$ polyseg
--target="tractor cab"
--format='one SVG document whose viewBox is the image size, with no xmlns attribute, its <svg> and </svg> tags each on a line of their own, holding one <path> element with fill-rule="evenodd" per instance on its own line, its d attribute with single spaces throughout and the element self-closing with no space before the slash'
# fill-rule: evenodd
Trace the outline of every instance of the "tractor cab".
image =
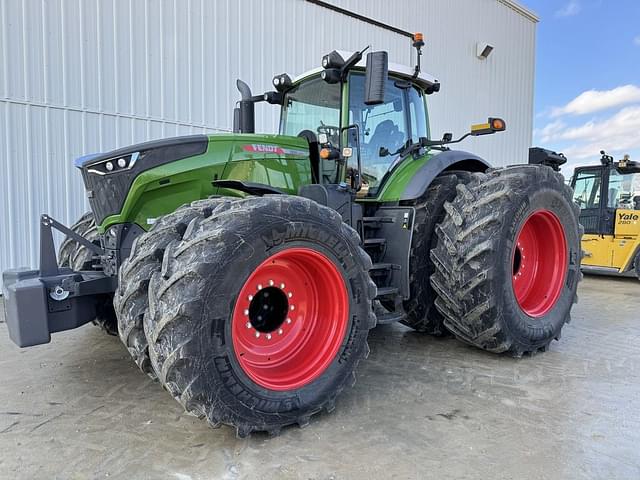
<svg viewBox="0 0 640 480">
<path fill-rule="evenodd" d="M 389 63 L 387 74 L 380 78 L 383 94 L 374 102 L 367 98 L 367 79 L 369 74 L 363 62 L 358 62 L 347 74 L 343 82 L 327 81 L 326 68 L 315 69 L 302 75 L 294 81 L 292 87 L 284 95 L 280 125 L 280 134 L 296 136 L 303 135 L 318 143 L 320 153 L 324 148 L 333 155 L 324 153 L 318 160 L 319 183 L 338 183 L 343 180 L 341 167 L 345 167 L 347 180 L 355 180 L 354 174 L 359 172 L 361 177 L 360 196 L 375 196 L 384 180 L 395 164 L 410 146 L 429 136 L 425 96 L 438 90 L 439 84 L 433 77 L 421 73 L 417 77 L 408 67 Z M 334 52 L 334 57 L 349 58 L 354 54 L 347 52 Z M 344 146 L 351 157 L 343 158 Z M 360 160 L 361 170 L 357 168 Z"/>
<path fill-rule="evenodd" d="M 574 193 L 574 201 L 580 208 L 580 221 L 584 228 L 583 248 L 587 253 L 582 264 L 588 268 L 610 270 L 614 273 L 623 273 L 631 269 L 638 247 L 640 232 L 640 164 L 629 159 L 628 155 L 618 162 L 601 150 L 601 160 L 600 165 L 580 167 L 576 168 L 571 183 Z"/>
<path fill-rule="evenodd" d="M 497 117 L 473 126 L 469 132 L 455 140 L 450 132 L 438 140 L 430 139 L 426 97 L 441 90 L 437 79 L 421 71 L 420 60 L 423 43 L 421 34 L 416 34 L 413 44 L 417 52 L 417 65 L 413 68 L 388 62 L 387 51 L 364 52 L 370 47 L 355 52 L 333 51 L 322 58 L 321 66 L 294 79 L 283 73 L 272 77 L 275 91 L 253 96 L 249 87 L 242 80 L 237 82 L 242 98 L 234 112 L 234 133 L 255 133 L 254 104 L 262 101 L 281 106 L 279 138 L 302 137 L 308 141 L 312 184 L 343 185 L 361 200 L 389 202 L 419 196 L 424 187 L 439 173 L 437 167 L 475 171 L 485 171 L 488 165 L 484 160 L 466 152 L 454 152 L 427 168 L 431 149 L 449 152 L 448 144 L 458 143 L 468 136 L 486 135 L 505 130 L 505 122 Z"/>
</svg>

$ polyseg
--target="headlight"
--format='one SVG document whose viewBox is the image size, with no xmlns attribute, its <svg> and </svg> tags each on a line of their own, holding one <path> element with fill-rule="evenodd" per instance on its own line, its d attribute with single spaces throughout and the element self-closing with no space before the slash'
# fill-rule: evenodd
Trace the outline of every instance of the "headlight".
<svg viewBox="0 0 640 480">
<path fill-rule="evenodd" d="M 88 165 L 88 172 L 103 175 L 115 173 L 125 170 L 130 170 L 134 166 L 140 155 L 139 151 L 134 153 L 127 155 L 97 162 L 90 165 Z"/>
</svg>

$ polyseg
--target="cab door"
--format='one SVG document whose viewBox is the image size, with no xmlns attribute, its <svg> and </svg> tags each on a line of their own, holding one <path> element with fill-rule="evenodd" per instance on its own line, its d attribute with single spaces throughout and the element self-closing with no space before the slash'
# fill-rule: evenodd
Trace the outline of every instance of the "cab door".
<svg viewBox="0 0 640 480">
<path fill-rule="evenodd" d="M 593 167 L 577 168 L 573 178 L 572 185 L 574 192 L 574 201 L 580 208 L 579 220 L 585 229 L 582 241 L 582 248 L 585 252 L 582 262 L 585 265 L 603 267 L 612 267 L 613 220 L 616 212 L 608 212 L 607 203 L 601 192 L 606 191 L 607 178 L 606 171 L 602 166 Z"/>
</svg>

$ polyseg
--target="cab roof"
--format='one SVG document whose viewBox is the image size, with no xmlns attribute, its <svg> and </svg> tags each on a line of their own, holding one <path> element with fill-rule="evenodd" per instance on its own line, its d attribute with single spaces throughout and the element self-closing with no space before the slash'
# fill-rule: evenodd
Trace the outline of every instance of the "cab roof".
<svg viewBox="0 0 640 480">
<path fill-rule="evenodd" d="M 391 74 L 402 79 L 412 82 L 425 89 L 439 83 L 439 82 L 436 78 L 429 74 L 421 71 L 417 77 L 413 79 L 414 69 L 405 65 L 389 62 L 388 67 L 389 74 Z M 318 67 L 301 74 L 294 78 L 293 82 L 294 84 L 308 77 L 321 73 L 323 69 L 322 67 Z M 342 58 L 346 60 L 356 52 L 338 50 L 338 52 Z M 364 56 L 363 59 L 358 62 L 354 68 L 362 71 L 366 66 L 366 61 Z"/>
</svg>

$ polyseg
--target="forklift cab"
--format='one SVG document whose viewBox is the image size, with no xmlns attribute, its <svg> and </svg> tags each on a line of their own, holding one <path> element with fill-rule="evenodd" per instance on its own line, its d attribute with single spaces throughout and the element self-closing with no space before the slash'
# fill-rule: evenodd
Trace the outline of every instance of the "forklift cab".
<svg viewBox="0 0 640 480">
<path fill-rule="evenodd" d="M 631 269 L 640 237 L 640 165 L 625 158 L 619 162 L 613 162 L 612 157 L 602 153 L 601 165 L 576 168 L 571 185 L 574 191 L 574 201 L 580 208 L 579 219 L 585 230 L 582 249 L 586 252 L 583 261 L 583 265 L 607 269 L 615 269 L 619 274 Z"/>
</svg>

